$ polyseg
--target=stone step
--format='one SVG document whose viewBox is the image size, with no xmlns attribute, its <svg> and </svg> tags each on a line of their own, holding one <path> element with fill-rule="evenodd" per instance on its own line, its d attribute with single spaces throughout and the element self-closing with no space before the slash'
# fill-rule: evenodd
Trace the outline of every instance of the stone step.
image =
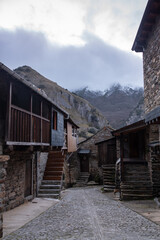
<svg viewBox="0 0 160 240">
<path fill-rule="evenodd" d="M 121 191 L 124 193 L 144 193 L 144 194 L 148 193 L 152 193 L 152 188 L 150 189 L 122 189 L 121 187 Z"/>
<path fill-rule="evenodd" d="M 48 158 L 49 159 L 55 159 L 59 160 L 60 159 L 64 159 L 64 156 L 60 156 L 56 155 L 58 156 L 52 154 L 51 156 L 49 153 Z"/>
<path fill-rule="evenodd" d="M 150 176 L 146 177 L 148 176 L 138 176 L 135 181 L 135 176 L 125 176 L 124 179 L 125 182 L 134 182 L 132 181 L 137 182 L 137 181 L 140 182 L 150 182 Z"/>
<path fill-rule="evenodd" d="M 56 171 L 60 172 L 61 171 L 62 172 L 63 171 L 63 167 L 59 167 L 47 166 L 45 170 L 46 171 Z"/>
<path fill-rule="evenodd" d="M 115 187 L 115 185 L 104 185 L 104 188 L 114 189 Z"/>
<path fill-rule="evenodd" d="M 149 199 L 153 198 L 152 194 L 125 194 L 124 192 L 124 194 L 121 192 L 122 199 L 124 200 L 135 199 L 135 200 L 138 199 Z"/>
<path fill-rule="evenodd" d="M 61 177 L 63 176 L 58 176 L 46 175 L 48 176 L 44 176 L 43 179 L 46 180 L 61 180 Z"/>
<path fill-rule="evenodd" d="M 60 193 L 60 189 L 40 189 L 38 193 L 39 194 L 59 194 Z"/>
<path fill-rule="evenodd" d="M 148 171 L 146 172 L 138 172 L 140 173 L 134 172 L 125 172 L 124 175 L 127 176 L 135 176 L 135 177 L 143 175 L 141 176 L 150 176 L 149 172 Z"/>
<path fill-rule="evenodd" d="M 42 184 L 40 187 L 40 189 L 59 189 L 60 190 L 61 189 L 61 185 L 55 185 L 47 184 L 49 185 L 45 184 Z"/>
<path fill-rule="evenodd" d="M 42 183 L 40 184 L 45 185 L 61 185 L 61 181 L 53 180 L 42 180 Z"/>
<path fill-rule="evenodd" d="M 78 178 L 83 180 L 84 178 L 84 180 L 89 178 L 87 177 L 81 176 Z"/>
<path fill-rule="evenodd" d="M 59 198 L 59 194 L 38 194 L 38 197 L 45 198 L 53 198 L 58 199 Z"/>
<path fill-rule="evenodd" d="M 47 163 L 54 163 L 52 162 L 63 163 L 64 161 L 65 160 L 61 158 L 57 159 L 57 158 L 52 159 L 48 158 Z"/>
<path fill-rule="evenodd" d="M 152 186 L 150 185 L 146 186 L 148 185 L 144 186 L 143 184 L 143 186 L 139 185 L 135 186 L 136 185 L 132 186 L 134 185 L 120 185 L 121 189 L 124 190 L 129 189 L 129 190 L 133 189 L 133 190 L 137 189 L 141 189 L 141 191 L 150 190 L 152 189 Z"/>
<path fill-rule="evenodd" d="M 123 180 L 122 184 L 139 184 L 137 185 L 144 184 L 151 184 L 151 182 L 149 181 L 141 180 L 141 181 L 137 179 L 133 180 L 127 180 L 129 181 Z"/>
<path fill-rule="evenodd" d="M 49 154 L 52 155 L 57 155 L 60 156 L 58 155 L 63 156 L 62 152 L 60 151 L 50 151 Z"/>
<path fill-rule="evenodd" d="M 84 177 L 89 177 L 90 174 L 82 174 L 79 176 Z"/>
<path fill-rule="evenodd" d="M 47 162 L 46 167 L 63 167 L 64 163 L 60 162 L 53 162 L 52 163 L 48 163 Z"/>
<path fill-rule="evenodd" d="M 59 171 L 45 171 L 44 174 L 44 176 L 50 175 L 53 176 L 61 176 L 62 175 L 62 171 L 57 172 Z"/>
</svg>

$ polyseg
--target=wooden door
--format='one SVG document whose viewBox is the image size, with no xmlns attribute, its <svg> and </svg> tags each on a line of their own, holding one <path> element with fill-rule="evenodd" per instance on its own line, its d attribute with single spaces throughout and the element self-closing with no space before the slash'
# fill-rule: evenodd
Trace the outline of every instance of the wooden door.
<svg viewBox="0 0 160 240">
<path fill-rule="evenodd" d="M 80 160 L 81 166 L 81 172 L 89 172 L 89 157 L 86 155 L 82 156 L 81 157 L 81 162 Z"/>
<path fill-rule="evenodd" d="M 107 146 L 107 159 L 106 164 L 114 164 L 116 161 L 116 148 L 115 144 L 111 144 Z"/>
<path fill-rule="evenodd" d="M 32 160 L 28 160 L 26 161 L 25 176 L 25 189 L 24 196 L 26 197 L 32 195 Z"/>
</svg>

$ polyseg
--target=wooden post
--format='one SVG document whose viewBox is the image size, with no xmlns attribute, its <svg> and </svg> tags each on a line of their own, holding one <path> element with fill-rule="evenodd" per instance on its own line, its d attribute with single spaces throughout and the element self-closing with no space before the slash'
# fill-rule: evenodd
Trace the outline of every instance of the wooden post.
<svg viewBox="0 0 160 240">
<path fill-rule="evenodd" d="M 32 140 L 33 136 L 33 130 L 32 117 L 32 106 L 33 96 L 31 93 L 31 97 L 30 110 L 30 114 L 31 112 L 30 119 L 30 126 L 31 124 L 30 129 L 30 142 L 33 142 L 33 138 Z"/>
<path fill-rule="evenodd" d="M 42 120 L 43 122 L 42 117 L 43 105 L 43 101 L 41 101 L 41 131 L 40 129 L 41 133 L 41 144 L 43 141 L 43 123 Z"/>
<path fill-rule="evenodd" d="M 9 93 L 8 108 L 8 136 L 7 140 L 10 140 L 11 126 L 11 109 L 12 95 L 12 84 L 10 81 L 9 88 Z"/>
<path fill-rule="evenodd" d="M 50 144 L 52 147 L 52 130 L 53 126 L 52 128 L 53 124 L 53 109 L 51 105 L 51 112 L 50 125 L 50 137 L 51 135 L 50 140 Z"/>
<path fill-rule="evenodd" d="M 124 162 L 123 161 L 124 153 L 123 138 L 123 134 L 120 134 L 120 151 L 121 165 L 121 181 L 125 180 L 124 179 Z"/>
</svg>

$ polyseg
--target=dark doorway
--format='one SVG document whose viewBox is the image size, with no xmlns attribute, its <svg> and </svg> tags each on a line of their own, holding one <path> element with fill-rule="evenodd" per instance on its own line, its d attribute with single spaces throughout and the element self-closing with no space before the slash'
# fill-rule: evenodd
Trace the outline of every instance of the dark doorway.
<svg viewBox="0 0 160 240">
<path fill-rule="evenodd" d="M 89 156 L 87 155 L 81 155 L 80 158 L 80 164 L 81 172 L 89 172 Z"/>
<path fill-rule="evenodd" d="M 108 144 L 107 149 L 107 164 L 114 164 L 116 161 L 116 145 L 114 144 Z"/>
<path fill-rule="evenodd" d="M 32 160 L 28 160 L 26 161 L 25 176 L 25 194 L 24 192 L 25 197 L 32 195 Z"/>
</svg>

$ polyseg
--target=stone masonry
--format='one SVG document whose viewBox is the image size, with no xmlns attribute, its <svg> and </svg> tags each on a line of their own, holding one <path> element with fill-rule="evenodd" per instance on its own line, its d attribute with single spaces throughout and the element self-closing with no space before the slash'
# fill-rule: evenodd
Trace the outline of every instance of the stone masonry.
<svg viewBox="0 0 160 240">
<path fill-rule="evenodd" d="M 155 107 L 160 106 L 160 56 L 160 17 L 158 17 L 156 22 L 149 37 L 147 42 L 147 46 L 144 50 L 143 54 L 144 68 L 144 97 L 145 109 L 145 113 L 148 113 L 155 108 Z"/>
<path fill-rule="evenodd" d="M 5 182 L 6 176 L 7 172 L 6 174 L 7 163 L 9 159 L 9 156 L 5 155 L 0 155 L 0 239 L 3 235 L 3 216 L 2 214 L 4 209 L 4 205 L 5 189 Z"/>
<path fill-rule="evenodd" d="M 32 172 L 33 176 L 32 175 L 33 180 L 32 193 L 33 197 L 36 196 L 36 169 L 36 163 L 35 154 L 31 152 L 19 151 L 12 151 L 10 154 L 10 160 L 8 161 L 8 165 L 6 171 L 7 173 L 5 183 L 5 187 L 4 206 L 4 211 L 14 208 L 23 203 L 24 203 L 24 199 L 25 179 L 25 166 L 26 160 L 28 160 L 32 159 L 33 173 Z"/>
<path fill-rule="evenodd" d="M 48 157 L 48 152 L 37 152 L 37 193 L 38 191 L 40 186 L 43 179 L 43 177 L 47 161 Z"/>
<path fill-rule="evenodd" d="M 102 177 L 102 169 L 98 167 L 98 148 L 95 144 L 96 142 L 108 139 L 112 137 L 112 133 L 110 133 L 114 130 L 109 126 L 107 126 L 103 128 L 94 135 L 81 143 L 78 145 L 78 149 L 89 149 L 91 153 L 90 152 L 89 161 L 89 171 L 92 180 L 99 179 L 103 178 Z M 80 160 L 78 155 L 78 151 L 77 150 L 69 159 L 69 168 L 71 169 L 66 170 L 65 182 L 70 183 L 70 185 L 74 184 L 78 178 L 80 174 Z"/>
</svg>

